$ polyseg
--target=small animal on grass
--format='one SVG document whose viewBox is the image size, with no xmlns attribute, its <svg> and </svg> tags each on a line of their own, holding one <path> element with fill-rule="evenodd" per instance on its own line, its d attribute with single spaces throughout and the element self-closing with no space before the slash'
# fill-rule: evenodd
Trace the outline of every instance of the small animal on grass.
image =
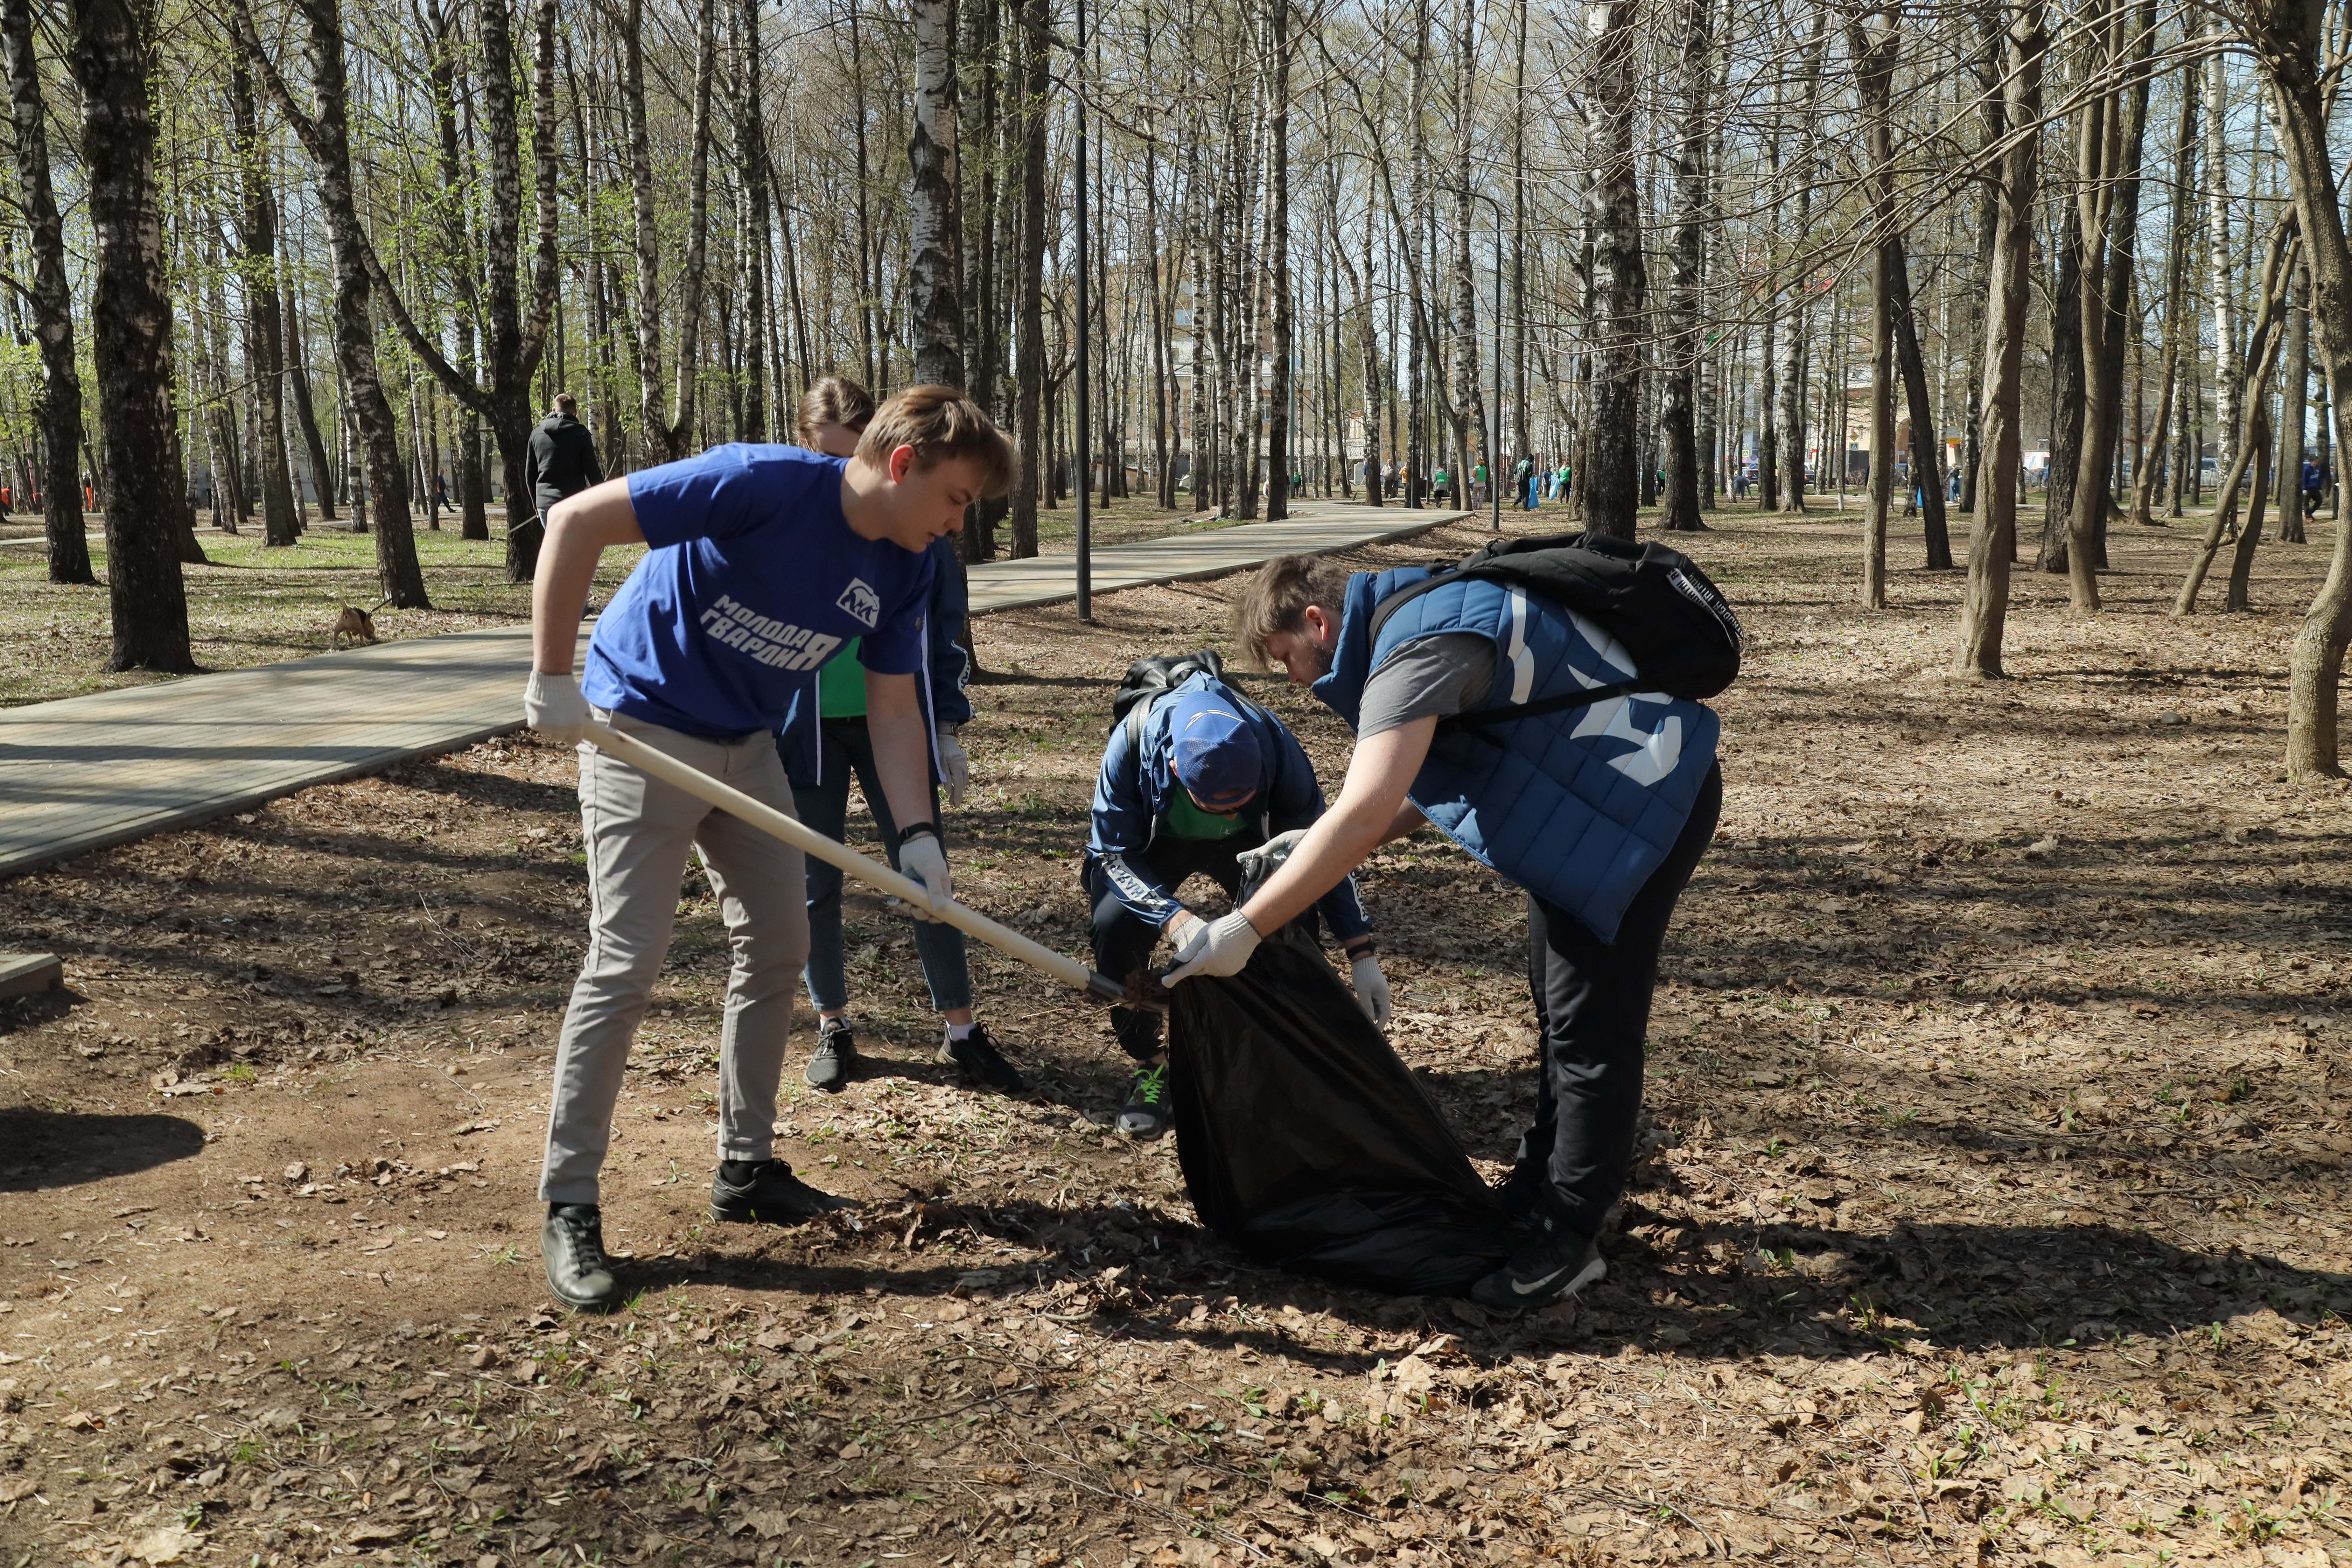
<svg viewBox="0 0 2352 1568">
<path fill-rule="evenodd" d="M 366 609 L 338 601 L 340 612 L 331 636 L 331 647 L 354 646 L 362 642 L 372 645 L 378 641 L 373 619 L 373 611 L 381 609 L 390 602 L 388 598 Z"/>
</svg>

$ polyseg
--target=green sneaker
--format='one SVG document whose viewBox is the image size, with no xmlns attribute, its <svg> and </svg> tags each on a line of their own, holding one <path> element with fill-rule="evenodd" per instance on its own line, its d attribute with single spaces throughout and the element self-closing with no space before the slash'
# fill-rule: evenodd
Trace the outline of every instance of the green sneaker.
<svg viewBox="0 0 2352 1568">
<path fill-rule="evenodd" d="M 1173 1123 L 1168 1102 L 1167 1068 L 1164 1062 L 1143 1067 L 1133 1079 L 1128 1101 L 1118 1115 L 1115 1125 L 1119 1135 L 1145 1141 L 1160 1138 Z"/>
</svg>

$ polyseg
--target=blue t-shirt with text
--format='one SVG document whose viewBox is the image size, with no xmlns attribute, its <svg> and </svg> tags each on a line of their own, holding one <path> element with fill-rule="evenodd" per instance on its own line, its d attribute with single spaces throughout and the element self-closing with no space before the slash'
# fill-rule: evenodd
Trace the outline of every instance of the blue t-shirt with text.
<svg viewBox="0 0 2352 1568">
<path fill-rule="evenodd" d="M 933 554 L 858 536 L 848 525 L 839 502 L 845 461 L 786 446 L 734 444 L 629 475 L 630 500 L 649 549 L 598 619 L 588 653 L 582 693 L 591 704 L 705 739 L 729 738 L 775 728 L 831 654 L 852 638 L 862 638 L 861 663 L 879 674 L 913 673 L 925 653 L 921 618 L 933 569 Z"/>
</svg>

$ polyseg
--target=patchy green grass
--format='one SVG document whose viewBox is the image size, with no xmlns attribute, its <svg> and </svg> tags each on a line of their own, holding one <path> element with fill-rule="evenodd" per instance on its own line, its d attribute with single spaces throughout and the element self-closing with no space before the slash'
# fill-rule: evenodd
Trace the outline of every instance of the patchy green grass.
<svg viewBox="0 0 2352 1568">
<path fill-rule="evenodd" d="M 208 563 L 185 568 L 194 656 L 205 670 L 243 668 L 327 651 L 342 605 L 373 606 L 383 598 L 375 560 L 376 536 L 314 524 L 292 548 L 269 549 L 254 525 L 236 535 L 200 530 Z M 103 581 L 107 556 L 93 517 L 91 549 L 99 586 L 50 584 L 37 527 L 16 519 L 5 531 L 23 542 L 0 545 L 0 708 L 174 679 L 144 671 L 109 672 L 110 611 Z M 380 638 L 423 637 L 522 621 L 530 615 L 530 586 L 506 581 L 503 540 L 465 541 L 451 528 L 415 535 L 433 609 L 379 612 L 374 620 Z M 1119 499 L 1093 517 L 1092 539 L 1100 548 L 1224 525 L 1214 521 L 1193 524 L 1185 512 L 1163 512 L 1147 497 Z M 1075 550 L 1076 508 L 1066 498 L 1058 509 L 1039 513 L 1040 552 L 1065 553 Z M 608 595 L 636 563 L 640 549 L 608 551 L 598 574 L 596 599 Z M 999 525 L 999 551 L 1010 548 L 1010 528 Z"/>
<path fill-rule="evenodd" d="M 383 598 L 375 564 L 376 536 L 314 525 L 294 546 L 272 550 L 253 529 L 236 536 L 201 531 L 207 563 L 184 568 L 194 654 L 205 669 L 236 668 L 328 651 L 341 606 L 371 607 Z M 38 547 L 0 549 L 0 705 L 18 705 L 170 679 L 147 672 L 108 672 L 111 619 L 106 587 L 50 584 Z M 383 639 L 428 636 L 521 621 L 530 616 L 530 585 L 506 582 L 503 540 L 467 541 L 447 531 L 416 535 L 432 610 L 378 612 L 375 631 Z M 597 597 L 612 592 L 643 552 L 630 548 L 608 552 L 597 576 Z M 104 545 L 92 540 L 93 564 L 102 580 L 107 570 Z"/>
</svg>

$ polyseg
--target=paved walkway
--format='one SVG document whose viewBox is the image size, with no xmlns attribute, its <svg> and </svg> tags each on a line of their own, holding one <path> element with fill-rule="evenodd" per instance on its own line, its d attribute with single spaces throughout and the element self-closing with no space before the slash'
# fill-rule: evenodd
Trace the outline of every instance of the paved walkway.
<svg viewBox="0 0 2352 1568">
<path fill-rule="evenodd" d="M 217 816 L 313 784 L 375 772 L 407 757 L 445 752 L 520 726 L 520 689 L 529 665 L 529 627 L 519 626 L 427 637 L 0 710 L 0 878 L 78 853 Z M 1337 550 L 1425 531 L 1463 513 L 1329 506 L 1305 519 L 1191 533 L 1095 552 L 1092 587 L 1097 594 L 1152 583 L 1221 575 L 1290 552 Z M 1075 595 L 1075 560 L 1065 556 L 983 564 L 971 573 L 973 614 L 1053 604 Z"/>
<path fill-rule="evenodd" d="M 1406 537 L 1467 515 L 1461 512 L 1318 503 L 1308 513 L 1279 522 L 1242 524 L 1096 550 L 1091 562 L 1090 590 L 1098 595 L 1143 584 L 1222 576 L 1286 553 L 1334 552 L 1389 538 Z M 1051 555 L 978 565 L 970 572 L 971 608 L 974 615 L 1072 600 L 1076 592 L 1074 555 Z"/>
</svg>

